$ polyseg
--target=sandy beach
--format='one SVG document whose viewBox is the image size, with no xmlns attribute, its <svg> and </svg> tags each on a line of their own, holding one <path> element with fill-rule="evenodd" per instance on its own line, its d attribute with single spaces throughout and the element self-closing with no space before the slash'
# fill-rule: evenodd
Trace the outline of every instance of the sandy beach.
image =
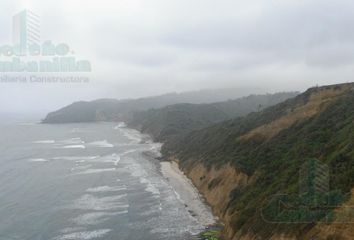
<svg viewBox="0 0 354 240">
<path fill-rule="evenodd" d="M 171 185 L 174 189 L 181 202 L 183 202 L 188 210 L 195 219 L 202 224 L 207 227 L 216 223 L 216 218 L 214 217 L 210 208 L 203 200 L 201 196 L 198 191 L 189 178 L 187 178 L 185 174 L 178 167 L 177 163 L 173 162 L 161 162 L 161 171 L 164 176 L 169 181 Z"/>
</svg>

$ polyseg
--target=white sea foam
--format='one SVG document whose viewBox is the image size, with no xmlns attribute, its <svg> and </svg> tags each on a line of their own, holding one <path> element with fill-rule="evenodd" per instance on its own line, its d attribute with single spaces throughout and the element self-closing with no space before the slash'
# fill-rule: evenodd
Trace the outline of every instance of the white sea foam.
<svg viewBox="0 0 354 240">
<path fill-rule="evenodd" d="M 91 188 L 87 189 L 86 192 L 90 192 L 94 193 L 95 192 L 114 192 L 128 189 L 125 187 L 127 186 L 117 186 L 113 187 L 107 186 L 98 186 L 100 187 Z"/>
<path fill-rule="evenodd" d="M 54 144 L 55 142 L 55 140 L 38 140 L 40 141 L 35 141 L 32 143 L 41 144 Z"/>
<path fill-rule="evenodd" d="M 142 137 L 141 133 L 138 132 L 138 131 L 131 129 L 124 129 L 122 132 L 124 136 L 130 140 L 131 140 L 131 143 L 140 143 L 142 141 Z"/>
<path fill-rule="evenodd" d="M 118 165 L 121 159 L 122 158 L 118 155 L 114 153 L 115 154 L 103 156 L 95 159 L 89 160 L 92 162 L 97 162 L 112 163 L 116 166 Z"/>
<path fill-rule="evenodd" d="M 162 144 L 160 143 L 152 143 L 151 146 L 152 147 L 148 150 L 151 152 L 155 155 L 157 156 L 155 157 L 161 157 L 161 150 Z"/>
<path fill-rule="evenodd" d="M 52 158 L 54 160 L 61 160 L 74 161 L 78 163 L 80 163 L 91 160 L 101 157 L 99 156 L 61 156 Z"/>
<path fill-rule="evenodd" d="M 68 149 L 83 149 L 87 148 L 83 145 L 68 145 L 61 148 Z"/>
<path fill-rule="evenodd" d="M 121 154 L 120 155 L 120 156 L 124 156 L 129 154 L 132 153 L 136 152 L 140 149 L 130 149 L 132 150 L 128 150 L 124 152 Z"/>
<path fill-rule="evenodd" d="M 155 183 L 151 180 L 148 179 L 148 175 L 146 171 L 143 169 L 141 165 L 137 164 L 132 164 L 128 166 L 127 167 L 133 177 L 135 177 L 139 178 L 140 183 L 145 184 L 146 186 L 145 191 L 152 193 L 156 197 L 160 196 L 160 192 L 158 188 Z"/>
<path fill-rule="evenodd" d="M 121 122 L 116 126 L 115 125 L 114 129 L 117 130 L 121 128 L 125 128 L 126 126 L 127 125 L 123 122 Z"/>
<path fill-rule="evenodd" d="M 153 184 L 149 183 L 145 189 L 146 191 L 151 193 L 157 197 L 160 196 L 160 192 Z"/>
<path fill-rule="evenodd" d="M 111 229 L 100 229 L 98 230 L 90 231 L 76 232 L 56 237 L 52 240 L 88 240 L 96 238 L 100 238 L 104 236 L 108 233 L 112 231 Z"/>
<path fill-rule="evenodd" d="M 126 166 L 127 170 L 131 171 L 130 172 L 133 177 L 145 177 L 147 174 L 145 170 L 140 165 L 135 163 L 131 163 L 130 165 Z"/>
<path fill-rule="evenodd" d="M 58 143 L 65 144 L 83 144 L 85 143 L 82 139 L 78 137 L 79 138 L 72 138 L 59 141 Z"/>
<path fill-rule="evenodd" d="M 174 194 L 175 194 L 177 199 L 182 202 L 184 203 L 179 194 L 176 190 L 173 189 Z"/>
<path fill-rule="evenodd" d="M 121 159 L 120 156 L 116 156 L 116 158 L 114 162 L 114 164 L 116 167 L 119 163 Z"/>
<path fill-rule="evenodd" d="M 147 179 L 143 177 L 142 178 L 141 176 L 140 181 L 142 184 L 146 184 L 146 188 L 145 189 L 146 191 L 151 193 L 156 196 L 159 196 L 160 195 L 160 191 L 159 190 L 152 182 Z"/>
<path fill-rule="evenodd" d="M 77 166 L 71 169 L 71 171 L 83 170 L 88 169 L 93 166 L 91 165 L 93 164 L 83 165 L 78 165 L 78 164 L 77 162 Z"/>
<path fill-rule="evenodd" d="M 80 128 L 74 128 L 70 131 L 73 133 L 77 133 L 80 132 Z"/>
<path fill-rule="evenodd" d="M 72 220 L 72 221 L 78 225 L 95 225 L 103 222 L 110 219 L 109 218 L 109 217 L 118 215 L 127 214 L 128 212 L 128 210 L 122 210 L 124 211 L 112 212 L 93 212 L 80 215 Z"/>
<path fill-rule="evenodd" d="M 49 160 L 41 158 L 37 158 L 35 159 L 30 159 L 27 161 L 34 162 L 48 162 Z"/>
<path fill-rule="evenodd" d="M 114 147 L 114 145 L 110 143 L 106 140 L 101 140 L 103 141 L 97 141 L 86 144 L 89 146 L 97 147 L 106 148 L 110 148 Z"/>
<path fill-rule="evenodd" d="M 65 234 L 68 233 L 76 232 L 85 230 L 85 228 L 83 227 L 67 227 L 69 228 L 65 228 L 61 230 L 60 231 L 60 232 Z"/>
<path fill-rule="evenodd" d="M 78 174 L 94 174 L 98 173 L 107 172 L 115 171 L 117 169 L 115 168 L 105 168 L 101 169 L 89 169 L 85 171 L 81 172 L 76 173 Z"/>
<path fill-rule="evenodd" d="M 89 194 L 85 194 L 75 201 L 73 205 L 68 208 L 86 210 L 102 211 L 115 210 L 119 210 L 121 211 L 126 210 L 129 206 L 129 204 L 127 204 L 127 194 L 123 194 L 114 196 L 104 197 L 97 197 Z"/>
</svg>

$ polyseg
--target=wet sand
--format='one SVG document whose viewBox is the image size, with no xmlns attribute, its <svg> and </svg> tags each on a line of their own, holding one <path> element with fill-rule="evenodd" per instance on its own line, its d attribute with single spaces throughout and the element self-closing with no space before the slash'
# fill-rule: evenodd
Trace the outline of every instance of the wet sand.
<svg viewBox="0 0 354 240">
<path fill-rule="evenodd" d="M 171 185 L 174 189 L 180 201 L 184 203 L 186 207 L 193 217 L 197 219 L 200 223 L 206 227 L 212 225 L 216 223 L 216 219 L 213 215 L 211 209 L 203 200 L 200 194 L 189 178 L 187 178 L 185 174 L 180 170 L 176 162 L 161 162 L 161 171 L 165 178 L 167 178 Z"/>
</svg>

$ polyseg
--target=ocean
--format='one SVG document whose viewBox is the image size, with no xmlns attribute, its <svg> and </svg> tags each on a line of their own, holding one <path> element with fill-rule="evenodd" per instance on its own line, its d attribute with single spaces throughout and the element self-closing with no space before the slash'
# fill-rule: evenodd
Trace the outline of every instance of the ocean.
<svg viewBox="0 0 354 240">
<path fill-rule="evenodd" d="M 93 239 L 116 240 L 149 240 L 168 239 L 175 240 L 190 239 L 205 228 L 188 211 L 166 178 L 161 174 L 159 161 L 155 158 L 160 156 L 161 144 L 152 142 L 149 137 L 141 134 L 135 130 L 127 128 L 121 123 L 90 123 L 82 124 L 48 125 L 40 124 L 0 124 L 0 240 L 86 240 Z"/>
</svg>

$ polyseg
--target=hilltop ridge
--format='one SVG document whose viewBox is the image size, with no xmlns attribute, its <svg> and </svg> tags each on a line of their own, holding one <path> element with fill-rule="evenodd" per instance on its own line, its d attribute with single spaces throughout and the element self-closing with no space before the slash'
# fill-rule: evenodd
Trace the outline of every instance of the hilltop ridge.
<svg viewBox="0 0 354 240">
<path fill-rule="evenodd" d="M 309 162 L 316 160 L 319 165 L 328 166 L 331 193 L 350 193 L 354 187 L 354 83 L 334 85 L 312 88 L 294 98 L 257 112 L 192 132 L 180 139 L 166 143 L 163 147 L 163 153 L 171 160 L 176 161 L 202 193 L 213 207 L 214 212 L 225 222 L 225 236 L 229 239 L 348 239 L 348 234 L 351 230 L 351 225 L 341 225 L 343 235 L 330 220 L 326 226 L 326 234 L 320 231 L 324 226 L 320 223 L 325 217 L 332 216 L 337 219 L 332 207 L 322 212 L 316 212 L 315 218 L 308 222 L 295 218 L 312 212 L 308 209 L 304 213 L 296 212 L 289 213 L 285 210 L 280 212 L 266 211 L 274 219 L 281 219 L 273 222 L 264 217 L 264 209 L 269 199 L 277 194 L 284 194 L 288 196 L 299 196 L 299 170 Z M 337 207 L 350 200 L 345 197 L 338 197 Z"/>
<path fill-rule="evenodd" d="M 128 121 L 134 112 L 148 110 L 152 108 L 161 108 L 170 105 L 181 103 L 188 103 L 195 104 L 219 102 L 238 98 L 252 94 L 258 94 L 262 92 L 261 90 L 253 88 L 232 88 L 228 89 L 205 90 L 177 93 L 170 93 L 156 96 L 133 99 L 124 99 L 120 100 L 114 99 L 102 99 L 91 101 L 84 101 L 76 102 L 63 108 L 50 113 L 43 119 L 42 123 L 61 123 L 84 122 L 107 121 Z"/>
<path fill-rule="evenodd" d="M 295 97 L 298 93 L 294 92 L 286 92 L 281 93 L 258 95 L 252 95 L 245 97 L 227 101 L 207 104 L 180 104 L 170 105 L 166 107 L 157 109 L 152 109 L 145 111 L 136 112 L 128 122 L 128 125 L 152 136 L 157 141 L 163 141 L 175 138 L 194 130 L 201 129 L 220 122 L 234 118 L 247 115 L 252 112 L 256 112 L 281 102 L 287 99 Z"/>
</svg>

